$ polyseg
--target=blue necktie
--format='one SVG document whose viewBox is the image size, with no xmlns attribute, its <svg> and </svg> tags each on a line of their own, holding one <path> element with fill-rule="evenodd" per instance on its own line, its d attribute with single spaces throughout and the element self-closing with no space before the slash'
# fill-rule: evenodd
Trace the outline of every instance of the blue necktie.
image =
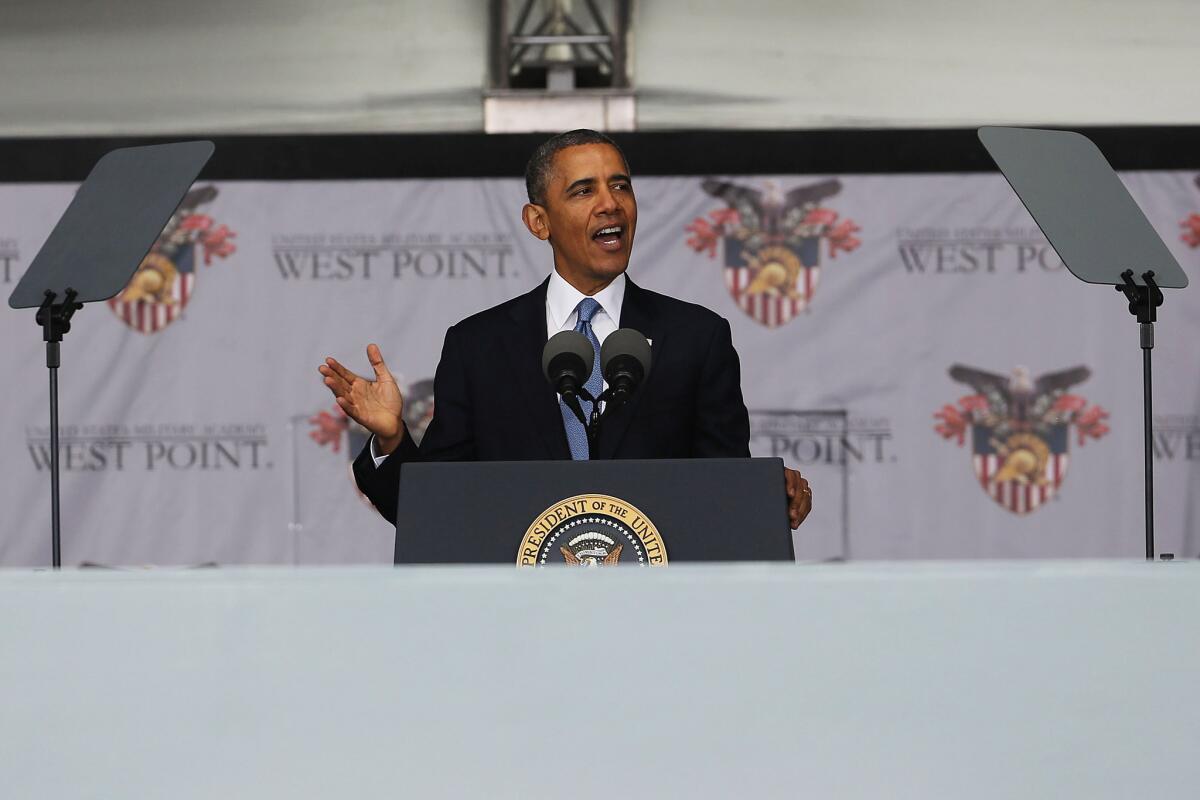
<svg viewBox="0 0 1200 800">
<path fill-rule="evenodd" d="M 595 398 L 602 392 L 602 381 L 600 369 L 600 343 L 592 328 L 591 321 L 596 312 L 601 308 L 594 298 L 586 297 L 576 307 L 578 318 L 574 330 L 583 334 L 592 344 L 595 354 L 592 372 L 585 385 L 589 393 Z M 573 460 L 589 460 L 589 447 L 586 430 L 571 410 L 560 397 L 559 401 L 571 454 Z M 580 402 L 585 418 L 590 418 L 592 403 L 580 398 Z"/>
</svg>

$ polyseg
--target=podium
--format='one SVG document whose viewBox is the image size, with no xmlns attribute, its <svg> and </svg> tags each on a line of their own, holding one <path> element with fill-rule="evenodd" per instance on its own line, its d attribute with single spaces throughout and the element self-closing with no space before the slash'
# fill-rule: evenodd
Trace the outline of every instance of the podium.
<svg viewBox="0 0 1200 800">
<path fill-rule="evenodd" d="M 499 563 L 520 566 L 660 566 L 680 562 L 794 561 L 782 460 L 777 458 L 726 459 L 405 463 L 401 468 L 397 514 L 395 564 Z"/>
</svg>

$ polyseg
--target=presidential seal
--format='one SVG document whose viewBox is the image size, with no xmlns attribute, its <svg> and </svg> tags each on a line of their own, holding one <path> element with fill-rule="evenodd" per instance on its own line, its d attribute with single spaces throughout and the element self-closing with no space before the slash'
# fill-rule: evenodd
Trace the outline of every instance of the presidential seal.
<svg viewBox="0 0 1200 800">
<path fill-rule="evenodd" d="M 624 564 L 643 566 L 665 566 L 668 562 L 666 548 L 658 530 L 643 513 L 633 506 L 615 497 L 589 494 L 565 499 L 546 509 L 527 530 L 518 549 L 516 562 L 519 567 L 530 566 L 562 565 L 591 567 Z"/>
</svg>

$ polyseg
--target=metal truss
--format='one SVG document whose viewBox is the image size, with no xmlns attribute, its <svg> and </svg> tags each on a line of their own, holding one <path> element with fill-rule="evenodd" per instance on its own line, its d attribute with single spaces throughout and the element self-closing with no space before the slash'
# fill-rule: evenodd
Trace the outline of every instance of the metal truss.
<svg viewBox="0 0 1200 800">
<path fill-rule="evenodd" d="M 490 90 L 571 92 L 580 89 L 628 89 L 630 85 L 628 49 L 632 0 L 490 0 Z"/>
</svg>

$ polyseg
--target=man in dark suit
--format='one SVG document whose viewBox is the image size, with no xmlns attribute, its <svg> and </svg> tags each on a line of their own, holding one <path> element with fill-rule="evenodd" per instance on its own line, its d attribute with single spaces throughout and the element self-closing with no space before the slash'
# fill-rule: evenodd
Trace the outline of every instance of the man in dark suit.
<svg viewBox="0 0 1200 800">
<path fill-rule="evenodd" d="M 536 150 L 525 172 L 529 200 L 521 214 L 531 234 L 551 244 L 554 260 L 552 276 L 532 291 L 468 318 L 448 329 L 435 378 L 434 415 L 418 448 L 402 421 L 403 398 L 376 344 L 366 349 L 376 380 L 363 379 L 330 357 L 319 369 L 342 410 L 374 434 L 353 465 L 358 485 L 385 518 L 395 521 L 400 464 L 415 460 L 488 460 L 749 457 L 749 421 L 740 388 L 740 366 L 727 321 L 707 309 L 640 288 L 625 276 L 637 222 L 636 202 L 624 155 L 607 136 L 585 129 L 555 136 Z M 637 329 L 651 341 L 653 368 L 629 401 L 606 416 L 594 446 L 589 444 L 581 426 L 541 373 L 541 353 L 548 338 L 561 330 L 579 330 L 598 348 L 607 335 L 620 327 Z M 811 510 L 811 489 L 799 472 L 785 469 L 790 522 L 796 528 Z M 598 357 L 591 382 L 601 386 Z"/>
</svg>

